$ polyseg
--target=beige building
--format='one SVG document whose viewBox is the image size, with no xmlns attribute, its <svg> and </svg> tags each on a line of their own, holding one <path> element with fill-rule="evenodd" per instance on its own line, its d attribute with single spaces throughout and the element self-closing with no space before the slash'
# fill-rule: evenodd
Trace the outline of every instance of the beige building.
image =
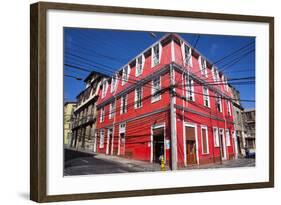
<svg viewBox="0 0 281 205">
<path fill-rule="evenodd" d="M 234 126 L 235 133 L 233 133 L 235 137 L 236 143 L 237 157 L 241 157 L 245 156 L 246 152 L 245 151 L 245 146 L 246 146 L 244 130 L 243 113 L 244 108 L 242 106 L 240 100 L 240 94 L 238 90 L 237 90 L 233 87 L 231 87 L 234 99 L 232 103 L 233 105 Z"/>
<path fill-rule="evenodd" d="M 255 152 L 256 143 L 255 134 L 255 109 L 245 109 L 243 113 L 243 117 L 245 130 L 244 129 L 245 137 L 245 146 L 248 152 L 252 153 Z"/>
<path fill-rule="evenodd" d="M 71 137 L 72 130 L 71 129 L 71 124 L 73 116 L 74 109 L 76 108 L 76 102 L 65 102 L 64 105 L 64 145 L 69 145 Z"/>
<path fill-rule="evenodd" d="M 78 150 L 85 150 L 94 151 L 95 147 L 93 146 L 97 143 L 94 142 L 95 138 L 94 139 L 96 124 L 96 103 L 99 96 L 98 95 L 99 90 L 101 81 L 103 79 L 104 75 L 100 73 L 96 72 L 92 72 L 86 77 L 84 81 L 86 84 L 86 88 L 76 96 L 77 102 L 77 106 L 74 112 L 74 117 L 72 125 L 72 135 L 70 145 L 70 147 L 74 148 Z"/>
</svg>

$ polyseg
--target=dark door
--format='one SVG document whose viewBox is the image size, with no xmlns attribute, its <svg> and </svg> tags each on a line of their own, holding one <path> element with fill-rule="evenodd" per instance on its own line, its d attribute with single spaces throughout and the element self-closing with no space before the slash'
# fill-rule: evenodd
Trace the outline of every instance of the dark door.
<svg viewBox="0 0 281 205">
<path fill-rule="evenodd" d="M 120 133 L 120 155 L 125 155 L 125 133 Z"/>
<path fill-rule="evenodd" d="M 156 129 L 153 129 L 153 161 L 156 163 L 160 163 L 161 161 L 161 157 L 165 158 L 164 157 L 164 128 L 160 128 Z"/>
<path fill-rule="evenodd" d="M 196 148 L 195 131 L 195 127 L 187 126 L 185 127 L 186 139 L 186 161 L 188 165 L 195 164 L 197 163 Z"/>
<path fill-rule="evenodd" d="M 186 140 L 186 148 L 187 154 L 186 152 L 187 159 L 187 163 L 188 165 L 192 164 L 196 164 L 197 163 L 196 158 L 196 142 L 193 140 Z"/>
<path fill-rule="evenodd" d="M 109 145 L 108 143 L 108 154 L 111 154 L 112 146 L 112 134 L 113 130 L 111 129 L 109 129 L 108 139 L 109 137 L 108 141 Z"/>
</svg>

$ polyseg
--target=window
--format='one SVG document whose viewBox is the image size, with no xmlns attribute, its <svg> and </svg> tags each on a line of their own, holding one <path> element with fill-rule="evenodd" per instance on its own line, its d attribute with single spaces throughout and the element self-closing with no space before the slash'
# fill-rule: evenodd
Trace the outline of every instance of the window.
<svg viewBox="0 0 281 205">
<path fill-rule="evenodd" d="M 104 98 L 106 94 L 108 86 L 108 84 L 107 80 L 104 80 L 102 84 L 102 98 Z"/>
<path fill-rule="evenodd" d="M 120 98 L 121 102 L 120 110 L 120 114 L 123 114 L 127 112 L 127 95 L 125 95 Z"/>
<path fill-rule="evenodd" d="M 208 136 L 207 127 L 201 127 L 201 132 L 202 148 L 202 154 L 207 154 L 209 153 L 208 140 Z"/>
<path fill-rule="evenodd" d="M 114 115 L 115 111 L 115 102 L 111 102 L 113 103 L 110 103 L 109 115 L 109 119 L 112 119 Z"/>
<path fill-rule="evenodd" d="M 191 48 L 185 44 L 183 44 L 184 46 L 184 61 L 185 65 L 193 66 L 192 65 L 192 55 Z"/>
<path fill-rule="evenodd" d="M 230 101 L 227 101 L 227 112 L 230 117 L 231 115 L 231 105 Z"/>
<path fill-rule="evenodd" d="M 194 93 L 194 82 L 187 74 L 185 77 L 186 88 L 186 92 L 187 100 L 193 101 L 195 100 Z"/>
<path fill-rule="evenodd" d="M 230 139 L 230 134 L 228 129 L 226 129 L 226 144 L 227 146 L 231 146 Z"/>
<path fill-rule="evenodd" d="M 206 60 L 205 60 L 200 56 L 199 56 L 200 69 L 202 76 L 203 74 L 206 78 L 207 76 L 207 67 Z"/>
<path fill-rule="evenodd" d="M 214 145 L 215 147 L 219 147 L 220 146 L 219 139 L 219 135 L 218 128 L 216 127 L 213 128 L 213 133 Z"/>
<path fill-rule="evenodd" d="M 161 81 L 160 76 L 158 77 L 153 80 L 152 81 L 152 88 L 151 92 L 152 96 L 152 102 L 154 102 L 160 100 L 161 98 L 160 89 L 161 91 Z"/>
<path fill-rule="evenodd" d="M 139 87 L 135 89 L 135 94 L 134 107 L 136 108 L 140 108 L 142 105 L 142 87 Z"/>
<path fill-rule="evenodd" d="M 212 73 L 214 81 L 214 82 L 218 82 L 219 80 L 219 74 L 217 69 L 213 66 L 212 69 Z"/>
<path fill-rule="evenodd" d="M 153 67 L 160 63 L 160 45 L 158 44 L 152 47 L 152 67 Z"/>
<path fill-rule="evenodd" d="M 216 101 L 217 106 L 217 110 L 220 112 L 222 112 L 222 101 L 221 96 L 217 96 Z"/>
<path fill-rule="evenodd" d="M 127 83 L 129 78 L 130 68 L 128 64 L 127 67 L 126 65 L 123 69 L 122 78 L 122 86 L 125 85 L 126 81 Z"/>
<path fill-rule="evenodd" d="M 100 122 L 104 122 L 105 115 L 105 111 L 104 108 L 101 108 L 100 113 Z"/>
<path fill-rule="evenodd" d="M 210 107 L 210 103 L 209 94 L 208 88 L 205 86 L 203 86 L 203 94 L 204 106 L 209 107 Z"/>
<path fill-rule="evenodd" d="M 142 54 L 141 56 L 139 56 L 136 60 L 136 76 L 138 76 L 142 74 L 143 66 L 143 60 L 144 58 Z"/>
<path fill-rule="evenodd" d="M 116 74 L 113 78 L 112 76 L 111 87 L 111 93 L 114 92 L 115 92 L 117 84 L 117 77 Z"/>
<path fill-rule="evenodd" d="M 100 148 L 104 148 L 104 130 L 100 130 L 100 142 L 99 146 Z"/>
</svg>

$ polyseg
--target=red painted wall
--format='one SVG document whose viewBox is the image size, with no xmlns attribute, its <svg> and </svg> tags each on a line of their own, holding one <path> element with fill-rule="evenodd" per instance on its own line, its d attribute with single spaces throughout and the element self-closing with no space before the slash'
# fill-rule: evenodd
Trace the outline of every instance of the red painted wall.
<svg viewBox="0 0 281 205">
<path fill-rule="evenodd" d="M 113 147 L 115 155 L 118 149 L 119 131 L 119 124 L 126 121 L 126 132 L 125 157 L 141 160 L 150 161 L 151 157 L 151 126 L 159 124 L 165 124 L 165 136 L 166 140 L 170 140 L 170 113 L 168 108 L 170 103 L 170 96 L 169 91 L 162 93 L 161 100 L 151 103 L 151 81 L 143 86 L 143 95 L 142 108 L 134 109 L 134 90 L 128 93 L 127 108 L 127 113 L 120 115 L 120 107 L 121 103 L 120 98 L 116 98 L 116 111 L 113 119 L 109 119 L 108 115 L 109 111 L 109 104 L 104 106 L 106 114 L 104 123 L 99 121 L 100 113 L 98 109 L 97 130 L 113 126 L 114 128 L 114 136 Z M 233 116 L 228 116 L 227 111 L 227 105 L 226 100 L 222 100 L 223 108 L 223 112 L 219 113 L 216 108 L 215 98 L 210 97 L 210 108 L 204 106 L 203 101 L 202 86 L 194 81 L 195 102 L 187 102 L 179 97 L 176 98 L 176 105 L 192 111 L 183 111 L 179 109 L 176 110 L 176 117 L 178 152 L 178 165 L 183 166 L 185 153 L 183 137 L 184 137 L 183 128 L 183 122 L 188 122 L 197 125 L 197 146 L 200 163 L 205 163 L 212 162 L 220 156 L 220 149 L 214 146 L 213 127 L 224 128 L 228 128 L 230 132 L 230 138 L 231 146 L 227 147 L 227 151 L 229 155 L 228 159 L 232 157 L 234 153 L 234 147 L 232 138 L 233 124 Z M 99 97 L 97 104 L 98 105 L 132 85 L 137 81 L 148 76 L 172 62 L 172 43 L 169 41 L 162 45 L 161 54 L 161 63 L 154 67 L 151 67 L 151 53 L 146 52 L 143 72 L 139 77 L 135 77 L 135 67 L 134 63 L 129 63 L 132 65 L 129 78 L 129 82 L 122 86 L 120 79 L 118 83 L 116 93 L 110 93 L 110 84 L 108 87 L 107 95 L 103 98 Z M 212 72 L 210 67 L 208 67 L 208 77 L 201 76 L 198 60 L 198 54 L 192 55 L 192 68 L 189 68 L 189 71 L 208 82 L 214 82 Z M 209 154 L 202 154 L 202 148 L 201 125 L 207 126 L 208 132 Z M 175 71 L 175 82 L 179 84 L 175 89 L 178 96 L 185 96 L 185 89 L 181 85 L 186 83 L 182 81 L 183 75 Z M 183 57 L 181 47 L 176 41 L 174 44 L 175 63 L 183 66 Z M 170 75 L 167 73 L 161 76 L 161 88 L 170 87 Z M 97 152 L 105 153 L 107 142 L 107 129 L 105 129 L 104 149 L 99 149 L 99 141 L 98 139 Z M 137 119 L 135 118 L 166 108 L 168 109 L 164 112 Z M 225 87 L 217 84 L 216 87 L 229 96 L 233 96 L 230 91 L 226 91 Z M 170 158 L 170 149 L 166 149 L 166 156 L 167 164 Z M 215 93 L 209 90 L 209 96 L 215 96 Z M 213 119 L 209 116 L 220 119 Z"/>
</svg>

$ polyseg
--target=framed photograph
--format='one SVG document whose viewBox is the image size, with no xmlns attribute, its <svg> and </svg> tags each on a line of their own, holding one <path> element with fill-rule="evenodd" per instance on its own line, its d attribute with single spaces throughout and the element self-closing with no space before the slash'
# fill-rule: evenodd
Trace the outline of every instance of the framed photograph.
<svg viewBox="0 0 281 205">
<path fill-rule="evenodd" d="M 39 2 L 31 5 L 30 22 L 30 72 L 31 80 L 30 117 L 31 121 L 30 152 L 30 199 L 39 202 L 44 202 L 140 196 L 230 190 L 274 187 L 274 17 L 164 10 Z"/>
</svg>

